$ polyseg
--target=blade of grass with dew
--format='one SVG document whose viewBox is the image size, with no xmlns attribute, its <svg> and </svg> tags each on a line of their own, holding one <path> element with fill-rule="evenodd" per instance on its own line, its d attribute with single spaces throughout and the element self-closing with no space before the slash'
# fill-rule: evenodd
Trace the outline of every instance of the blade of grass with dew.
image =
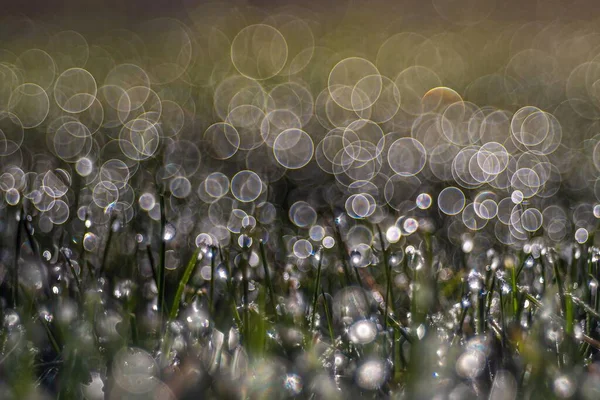
<svg viewBox="0 0 600 400">
<path fill-rule="evenodd" d="M 162 353 L 163 357 L 167 357 L 170 351 L 171 344 L 170 341 L 170 329 L 168 329 L 168 324 L 176 319 L 178 313 L 182 295 L 189 280 L 196 266 L 200 248 L 196 248 L 188 262 L 181 278 L 179 282 L 168 318 L 167 326 L 163 343 L 163 349 Z"/>
<path fill-rule="evenodd" d="M 61 355 L 61 347 L 57 341 L 55 336 L 51 330 L 47 320 L 45 318 L 41 317 L 39 311 L 38 304 L 36 300 L 27 290 L 22 284 L 21 286 L 22 292 L 27 299 L 32 305 L 37 317 L 41 322 L 43 326 L 50 343 L 53 349 L 57 355 Z"/>
<path fill-rule="evenodd" d="M 211 246 L 209 250 L 211 258 L 210 263 L 210 279 L 209 308 L 211 315 L 214 314 L 214 287 L 215 273 L 216 253 L 215 249 Z"/>
<path fill-rule="evenodd" d="M 494 289 L 496 280 L 496 276 L 493 272 L 491 281 L 487 289 L 487 294 L 486 311 L 486 315 L 490 314 L 491 305 L 493 297 Z"/>
<path fill-rule="evenodd" d="M 22 215 L 22 219 L 23 229 L 25 230 L 28 242 L 31 248 L 36 259 L 40 260 L 40 254 L 35 240 L 34 239 L 32 231 L 29 228 L 27 217 L 27 215 L 24 211 L 24 215 Z M 25 210 L 24 207 L 23 210 Z"/>
<path fill-rule="evenodd" d="M 159 283 L 159 282 L 155 263 L 150 244 L 147 244 L 146 248 L 146 252 L 150 265 L 154 281 L 158 291 Z"/>
<path fill-rule="evenodd" d="M 241 318 L 238 311 L 235 296 L 235 291 L 232 284 L 232 279 L 231 272 L 229 266 L 229 257 L 224 255 L 221 245 L 219 245 L 219 252 L 221 260 L 223 264 L 227 271 L 226 286 L 227 286 L 229 302 L 232 309 L 232 313 L 236 322 L 237 326 L 242 330 L 243 326 Z"/>
<path fill-rule="evenodd" d="M 342 261 L 342 265 L 346 281 L 346 285 L 350 285 L 352 282 L 351 275 L 349 271 L 349 267 L 347 262 L 348 256 L 348 252 L 342 239 L 341 232 L 339 231 L 339 227 L 336 219 L 332 210 L 333 222 L 333 227 L 335 235 L 335 239 L 337 242 L 338 250 L 340 258 Z"/>
<path fill-rule="evenodd" d="M 566 311 L 566 302 L 564 290 L 563 283 L 559 266 L 557 262 L 552 262 L 554 269 L 555 276 L 561 305 L 561 309 L 564 314 Z"/>
<path fill-rule="evenodd" d="M 88 228 L 87 223 L 89 216 L 87 210 L 85 214 L 84 225 L 84 230 L 79 248 L 81 256 L 82 269 L 86 269 L 90 275 L 90 279 L 94 279 L 95 275 L 95 271 L 93 269 L 89 264 L 87 260 L 87 251 L 85 250 L 84 241 L 85 237 L 88 232 Z"/>
<path fill-rule="evenodd" d="M 477 316 L 476 335 L 481 335 L 484 333 L 485 319 L 485 291 L 482 289 L 480 289 L 477 294 Z"/>
<path fill-rule="evenodd" d="M 243 255 L 240 260 L 240 264 L 242 272 L 242 286 L 243 294 L 242 298 L 243 316 L 243 324 L 244 340 L 248 343 L 250 340 L 249 311 L 249 297 L 248 264 L 246 252 L 244 247 Z"/>
<path fill-rule="evenodd" d="M 323 304 L 325 312 L 331 343 L 334 344 L 335 342 L 335 337 L 333 329 L 333 324 L 330 313 L 329 312 L 329 307 L 325 293 L 322 288 L 321 290 L 321 294 L 323 298 Z"/>
<path fill-rule="evenodd" d="M 79 276 L 78 276 L 72 263 L 70 259 L 67 255 L 63 249 L 61 249 L 60 252 L 63 257 L 66 261 L 69 267 L 71 273 L 76 284 L 78 293 L 77 297 L 79 301 L 80 305 L 82 301 L 83 290 L 82 292 L 82 287 Z"/>
<path fill-rule="evenodd" d="M 181 300 L 181 297 L 196 265 L 200 250 L 200 248 L 196 248 L 194 251 L 187 264 L 181 279 L 180 279 L 177 290 L 174 297 L 171 309 L 169 315 L 169 320 L 172 321 L 176 318 Z"/>
<path fill-rule="evenodd" d="M 317 274 L 313 294 L 312 310 L 311 314 L 310 327 L 311 331 L 313 331 L 315 326 L 316 311 L 319 292 L 321 284 L 320 281 L 321 279 L 322 261 L 323 258 L 321 249 L 317 254 L 320 255 L 317 268 Z"/>
<path fill-rule="evenodd" d="M 384 314 L 384 332 L 388 333 L 387 332 L 388 324 L 388 317 L 390 314 L 390 307 L 392 316 L 394 312 L 394 304 L 395 304 L 391 288 L 392 287 L 391 266 L 389 261 L 388 250 L 385 245 L 383 234 L 379 225 L 377 224 L 376 226 L 380 242 L 381 249 L 383 254 L 383 266 L 385 271 L 386 279 L 386 287 L 384 301 L 385 305 Z M 387 340 L 384 335 L 385 345 L 387 349 Z M 394 338 L 396 334 L 396 328 L 394 331 Z"/>
<path fill-rule="evenodd" d="M 266 304 L 266 287 L 261 287 L 257 285 L 256 290 L 258 290 L 258 295 L 257 299 L 258 307 L 258 312 L 248 313 L 248 335 L 246 339 L 248 344 L 247 348 L 250 357 L 255 360 L 262 359 L 264 355 L 267 335 L 266 320 L 266 314 L 265 310 Z"/>
<path fill-rule="evenodd" d="M 516 318 L 518 313 L 518 300 L 517 277 L 517 270 L 516 272 L 515 267 L 514 265 L 510 268 L 511 288 L 511 294 L 512 312 L 513 318 L 517 319 Z"/>
<path fill-rule="evenodd" d="M 264 244 L 262 240 L 260 240 L 259 245 L 262 261 L 264 272 L 272 308 L 273 316 L 276 323 L 278 319 L 277 308 L 275 300 L 275 295 L 274 290 L 271 279 L 267 261 L 265 249 Z"/>
<path fill-rule="evenodd" d="M 160 232 L 160 250 L 159 254 L 160 260 L 158 271 L 158 310 L 160 316 L 164 313 L 165 301 L 165 285 L 166 281 L 165 277 L 166 267 L 166 242 L 165 238 L 166 224 L 165 205 L 165 201 L 164 194 L 161 193 L 160 198 L 160 221 L 161 225 Z"/>
<path fill-rule="evenodd" d="M 117 218 L 116 215 L 111 215 L 111 217 L 109 221 L 108 229 L 107 238 L 102 257 L 100 269 L 98 275 L 101 277 L 104 273 L 106 269 L 106 265 L 107 261 L 113 233 L 113 229 L 112 229 L 114 222 Z"/>
<path fill-rule="evenodd" d="M 22 210 L 18 219 L 16 218 L 14 219 L 17 220 L 16 231 L 15 257 L 14 262 L 14 267 L 12 273 L 13 283 L 12 281 L 13 299 L 13 306 L 15 309 L 18 307 L 19 303 L 19 264 L 21 245 L 22 220 L 24 216 L 24 212 Z"/>
</svg>

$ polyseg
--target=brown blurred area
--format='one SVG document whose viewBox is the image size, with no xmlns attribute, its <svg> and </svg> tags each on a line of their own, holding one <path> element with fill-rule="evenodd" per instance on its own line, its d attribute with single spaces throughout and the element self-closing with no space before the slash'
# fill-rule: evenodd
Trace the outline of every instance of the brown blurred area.
<svg viewBox="0 0 600 400">
<path fill-rule="evenodd" d="M 338 18 L 350 9 L 374 12 L 393 13 L 400 15 L 437 16 L 431 0 L 427 1 L 411 0 L 405 1 L 387 0 L 304 0 L 300 2 L 296 0 L 224 0 L 218 1 L 194 0 L 25 0 L 0 0 L 0 15 L 5 16 L 23 14 L 34 19 L 75 18 L 83 21 L 101 23 L 102 18 L 117 18 L 123 22 L 162 16 L 184 16 L 187 10 L 209 3 L 229 4 L 233 7 L 247 5 L 266 10 L 274 9 L 284 6 L 293 6 L 307 8 L 320 13 L 331 13 L 331 18 Z M 472 0 L 479 4 L 491 2 L 495 3 L 490 19 L 501 21 L 546 20 L 559 19 L 588 20 L 600 17 L 600 2 L 593 0 Z M 464 6 L 467 2 L 459 0 L 443 0 L 448 5 Z"/>
</svg>

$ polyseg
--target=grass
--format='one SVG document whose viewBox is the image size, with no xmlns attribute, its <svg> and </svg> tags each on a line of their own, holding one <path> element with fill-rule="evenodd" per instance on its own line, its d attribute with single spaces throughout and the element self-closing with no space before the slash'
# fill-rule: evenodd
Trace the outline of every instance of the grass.
<svg viewBox="0 0 600 400">
<path fill-rule="evenodd" d="M 591 261 L 596 248 L 586 248 L 584 263 L 574 258 L 565 270 L 583 270 L 565 282 L 557 253 L 550 248 L 537 259 L 529 259 L 523 254 L 506 253 L 507 264 L 483 271 L 479 290 L 470 291 L 466 269 L 455 270 L 456 279 L 441 279 L 440 271 L 434 271 L 436 238 L 428 233 L 414 233 L 410 239 L 422 241 L 421 251 L 415 246 L 396 270 L 390 262 L 390 249 L 406 252 L 407 243 L 398 250 L 398 245 L 388 243 L 379 225 L 370 226 L 374 240 L 371 249 L 380 261 L 360 270 L 348 265 L 349 250 L 341 230 L 333 223 L 338 251 L 317 250 L 307 260 L 312 271 L 299 277 L 300 292 L 308 299 L 305 313 L 295 315 L 294 290 L 284 284 L 298 271 L 293 268 L 284 274 L 280 267 L 273 268 L 268 264 L 280 262 L 264 241 L 255 239 L 252 246 L 240 248 L 233 244 L 193 249 L 181 271 L 168 271 L 164 264 L 168 241 L 164 240 L 165 218 L 161 216 L 160 262 L 156 265 L 149 243 L 141 245 L 136 256 L 149 262 L 149 278 L 135 271 L 109 280 L 132 279 L 137 288 L 153 281 L 159 289 L 156 318 L 159 336 L 149 335 L 144 323 L 143 299 L 138 291 L 116 311 L 123 321 L 119 336 L 103 343 L 103 334 L 98 331 L 92 364 L 110 369 L 115 355 L 122 346 L 140 347 L 151 355 L 159 342 L 159 376 L 168 383 L 172 363 L 187 359 L 181 341 L 189 342 L 188 346 L 213 346 L 211 331 L 240 332 L 241 345 L 248 355 L 249 368 L 267 363 L 275 356 L 292 360 L 294 354 L 316 352 L 320 342 L 357 361 L 377 357 L 389 360 L 391 371 L 386 384 L 368 396 L 387 397 L 397 392 L 416 393 L 429 378 L 423 376 L 424 371 L 435 371 L 434 376 L 444 375 L 456 380 L 450 372 L 459 364 L 460 356 L 469 352 L 467 344 L 472 338 L 485 337 L 497 344 L 501 357 L 498 361 L 518 377 L 525 373 L 524 369 L 506 364 L 511 357 L 523 357 L 524 365 L 537 371 L 550 357 L 543 352 L 530 354 L 533 338 L 543 335 L 547 321 L 555 321 L 568 339 L 555 350 L 556 365 L 564 371 L 591 360 L 600 350 L 595 328 L 600 320 L 598 296 L 586 283 L 595 279 L 596 261 Z M 17 303 L 15 290 L 9 291 L 13 308 L 30 327 L 25 331 L 33 333 L 37 322 L 49 345 L 31 359 L 20 343 L 2 348 L 0 367 L 16 364 L 25 369 L 33 361 L 37 367 L 28 376 L 31 391 L 37 378 L 55 370 L 62 372 L 58 393 L 65 397 L 72 397 L 74 388 L 87 384 L 91 372 L 97 369 L 85 361 L 85 353 L 78 350 L 75 334 L 64 328 L 56 315 L 50 318 L 41 305 L 51 301 L 52 295 L 35 292 L 19 280 L 24 300 Z M 96 321 L 101 310 L 90 306 L 89 291 L 102 274 L 115 274 L 119 252 L 109 234 L 96 273 L 83 280 L 65 249 L 61 249 L 59 263 L 65 266 L 73 290 L 62 290 L 59 298 L 74 297 L 81 310 L 74 321 Z M 348 333 L 357 317 L 345 321 L 338 315 L 340 307 L 350 313 L 359 312 L 380 324 L 379 337 L 383 346 L 357 343 Z M 449 326 L 448 367 L 440 368 L 430 363 L 429 344 Z M 183 311 L 189 307 L 191 297 L 205 306 L 206 326 L 201 327 L 203 334 L 187 329 Z M 360 288 L 365 304 L 373 303 L 369 311 L 361 309 L 363 302 L 341 304 L 335 294 L 344 287 Z M 530 284 L 536 267 L 545 274 L 553 273 L 540 292 L 532 291 Z M 211 373 L 214 382 L 220 378 L 230 350 L 215 347 L 221 367 Z M 197 383 L 196 389 L 209 396 L 217 396 L 217 386 Z M 458 303 L 459 307 L 453 318 L 436 312 Z M 520 377 L 518 391 L 525 393 L 531 381 Z M 402 280 L 413 288 L 409 297 L 397 285 Z M 203 264 L 210 272 L 207 280 L 198 279 Z M 327 365 L 311 364 L 310 371 L 327 370 Z M 36 235 L 32 233 L 28 239 L 34 249 L 38 248 Z M 22 237 L 16 234 L 15 255 L 21 246 Z M 306 340 L 296 341 L 290 334 L 295 330 Z M 4 328 L 1 332 L 5 343 L 12 333 Z M 457 290 L 456 281 L 461 275 L 463 291 Z M 434 304 L 426 294 L 432 291 L 437 293 Z M 22 385 L 22 378 L 13 378 L 11 385 Z M 166 289 L 175 277 L 174 292 Z M 553 306 L 552 293 L 557 293 L 559 301 Z M 252 257 L 258 257 L 258 265 L 249 264 Z M 539 315 L 548 312 L 552 315 L 549 320 Z M 251 386 L 240 382 L 240 387 L 253 390 Z M 171 308 L 160 318 L 167 303 Z M 342 269 L 331 268 L 332 260 Z M 359 392 L 365 395 L 370 392 L 359 387 Z M 562 354 L 568 354 L 571 361 L 564 360 Z M 65 378 L 76 370 L 75 378 Z M 305 321 L 298 325 L 298 315 Z M 95 310 L 91 316 L 84 310 Z M 522 332 L 515 337 L 515 328 Z M 25 229 L 19 221 L 18 230 Z M 575 283 L 586 286 L 580 290 Z"/>
</svg>

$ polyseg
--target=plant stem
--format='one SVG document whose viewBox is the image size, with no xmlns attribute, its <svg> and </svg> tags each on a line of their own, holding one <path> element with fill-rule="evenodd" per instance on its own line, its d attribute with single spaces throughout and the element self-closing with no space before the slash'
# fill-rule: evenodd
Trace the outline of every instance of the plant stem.
<svg viewBox="0 0 600 400">
<path fill-rule="evenodd" d="M 87 269 L 89 273 L 91 278 L 94 278 L 95 274 L 95 272 L 91 267 L 87 261 L 87 252 L 85 249 L 84 245 L 84 241 L 85 237 L 88 232 L 88 229 L 86 224 L 89 217 L 87 212 L 86 211 L 84 222 L 84 231 L 82 237 L 80 249 L 82 266 L 82 270 Z"/>
<path fill-rule="evenodd" d="M 167 357 L 170 351 L 171 343 L 170 330 L 168 326 L 170 322 L 176 319 L 180 304 L 182 295 L 196 265 L 200 249 L 197 247 L 188 262 L 183 275 L 179 282 L 177 290 L 172 305 L 171 310 L 168 316 L 168 321 L 166 325 L 165 337 L 163 342 L 162 355 L 163 357 Z"/>
<path fill-rule="evenodd" d="M 189 260 L 183 275 L 180 281 L 179 280 L 178 288 L 175 295 L 169 315 L 169 321 L 174 320 L 177 316 L 178 311 L 181 300 L 181 297 L 186 286 L 196 265 L 200 249 L 201 248 L 197 248 L 194 252 Z"/>
<path fill-rule="evenodd" d="M 317 302 L 319 294 L 321 276 L 322 264 L 322 251 L 319 251 L 318 255 L 320 255 L 317 269 L 317 273 L 314 292 L 313 295 L 312 313 L 311 317 L 311 321 L 310 328 L 311 326 L 311 331 L 314 330 L 315 324 L 315 319 Z"/>
<path fill-rule="evenodd" d="M 266 254 L 264 244 L 262 240 L 260 240 L 259 244 L 261 255 L 265 276 L 266 281 L 269 293 L 269 296 L 272 308 L 274 319 L 277 323 L 278 318 L 276 305 L 275 300 L 274 291 L 267 262 Z"/>
<path fill-rule="evenodd" d="M 112 237 L 113 233 L 113 229 L 112 229 L 114 222 L 116 219 L 116 215 L 112 215 L 109 222 L 107 238 L 103 254 L 101 265 L 99 272 L 99 276 L 102 276 L 105 270 Z"/>
<path fill-rule="evenodd" d="M 485 314 L 485 298 L 483 289 L 477 293 L 477 324 L 476 335 L 480 335 L 484 333 L 484 329 L 485 323 L 484 324 Z"/>
<path fill-rule="evenodd" d="M 238 311 L 234 293 L 234 290 L 231 279 L 231 272 L 229 266 L 229 261 L 228 257 L 224 257 L 222 248 L 219 244 L 219 252 L 221 261 L 227 270 L 227 276 L 226 283 L 229 295 L 230 302 L 234 318 L 238 326 L 241 330 L 243 327 L 242 321 Z"/>
<path fill-rule="evenodd" d="M 486 309 L 488 313 L 491 307 L 491 304 L 493 296 L 493 292 L 495 284 L 496 276 L 497 275 L 493 274 L 491 282 L 488 289 L 487 302 Z"/>
<path fill-rule="evenodd" d="M 160 262 L 158 272 L 158 309 L 159 315 L 164 313 L 165 305 L 165 285 L 166 281 L 165 277 L 166 265 L 166 249 L 165 232 L 166 226 L 165 203 L 164 195 L 162 193 L 160 196 L 160 216 L 161 220 L 160 239 Z"/>
<path fill-rule="evenodd" d="M 243 297 L 243 323 L 244 337 L 247 343 L 249 340 L 249 335 L 250 331 L 249 322 L 249 293 L 248 270 L 248 263 L 245 257 L 245 251 L 240 263 L 242 267 L 242 275 Z"/>
<path fill-rule="evenodd" d="M 18 298 L 19 294 L 19 275 L 18 271 L 19 267 L 19 261 L 21 248 L 21 244 L 22 220 L 24 217 L 24 211 L 22 210 L 19 218 L 17 222 L 17 226 L 15 252 L 15 256 L 13 274 L 13 306 L 16 310 L 19 304 Z"/>
<path fill-rule="evenodd" d="M 70 259 L 62 249 L 60 251 L 62 255 L 66 261 L 70 269 L 71 273 L 72 274 L 76 284 L 78 292 L 78 298 L 81 304 L 82 298 L 82 293 L 83 295 L 81 283 L 79 277 L 76 272 L 74 268 Z"/>
<path fill-rule="evenodd" d="M 325 294 L 325 293 L 322 288 L 321 290 L 321 294 L 322 294 L 325 312 L 328 325 L 329 335 L 330 333 L 330 338 L 332 343 L 335 343 L 335 338 L 333 329 L 333 325 L 329 311 L 328 306 L 327 300 Z"/>
<path fill-rule="evenodd" d="M 511 295 L 512 300 L 513 316 L 515 318 L 517 318 L 518 310 L 518 300 L 517 279 L 517 272 L 514 267 L 512 268 L 511 269 L 511 288 L 512 286 Z"/>
<path fill-rule="evenodd" d="M 384 331 L 388 332 L 387 331 L 387 326 L 388 320 L 387 316 L 389 312 L 390 304 L 390 297 L 392 296 L 391 285 L 392 281 L 391 276 L 391 265 L 389 264 L 388 253 L 383 237 L 383 235 L 379 225 L 376 225 L 380 241 L 380 245 L 382 250 L 384 261 L 383 259 L 383 264 L 386 276 L 386 280 L 385 305 L 384 327 Z M 393 304 L 392 305 L 392 314 L 393 312 Z M 391 302 L 393 303 L 393 297 Z"/>
<path fill-rule="evenodd" d="M 210 285 L 209 306 L 211 314 L 215 313 L 214 312 L 214 290 L 215 270 L 216 252 L 212 245 L 209 249 L 211 257 L 211 273 L 210 278 L 211 276 Z"/>
<path fill-rule="evenodd" d="M 348 252 L 342 239 L 341 233 L 337 224 L 334 216 L 334 221 L 333 225 L 337 243 L 338 244 L 339 254 L 342 261 L 342 264 L 346 281 L 346 285 L 350 285 L 352 282 L 351 276 L 348 268 L 347 260 L 348 256 Z"/>
<path fill-rule="evenodd" d="M 146 247 L 147 258 L 148 257 L 152 272 L 153 278 L 155 282 L 158 291 L 159 283 L 156 267 L 153 255 L 152 254 L 151 246 L 148 244 Z"/>
<path fill-rule="evenodd" d="M 561 304 L 561 308 L 563 313 L 566 312 L 566 301 L 564 291 L 563 283 L 561 275 L 557 261 L 552 263 L 553 264 L 556 280 L 557 283 L 559 296 Z"/>
</svg>

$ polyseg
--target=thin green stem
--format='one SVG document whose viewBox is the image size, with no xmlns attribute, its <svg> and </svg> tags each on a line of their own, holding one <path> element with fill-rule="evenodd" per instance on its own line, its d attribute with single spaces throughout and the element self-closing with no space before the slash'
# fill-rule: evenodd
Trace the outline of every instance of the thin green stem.
<svg viewBox="0 0 600 400">
<path fill-rule="evenodd" d="M 87 221 L 89 217 L 87 212 L 86 211 L 84 222 L 84 231 L 82 237 L 80 248 L 81 260 L 82 265 L 82 269 L 87 269 L 89 273 L 91 278 L 94 278 L 95 272 L 91 267 L 87 261 L 87 251 L 85 250 L 84 241 L 85 237 L 88 232 Z"/>
<path fill-rule="evenodd" d="M 249 325 L 249 290 L 248 263 L 244 252 L 240 263 L 242 268 L 242 275 L 243 297 L 243 322 L 244 338 L 248 343 L 249 339 L 250 328 Z"/>
<path fill-rule="evenodd" d="M 276 305 L 273 286 L 272 283 L 268 266 L 266 255 L 264 244 L 262 240 L 260 240 L 259 244 L 262 261 L 267 287 L 269 292 L 269 296 L 272 308 L 274 320 L 277 322 L 278 318 Z"/>
<path fill-rule="evenodd" d="M 376 225 L 377 230 L 383 255 L 383 264 L 386 276 L 385 306 L 384 327 L 384 331 L 387 332 L 388 320 L 387 316 L 389 312 L 390 307 L 393 314 L 393 306 L 394 302 L 391 288 L 392 284 L 391 271 L 391 266 L 389 262 L 388 251 L 385 245 L 383 234 L 379 225 Z M 392 303 L 389 302 L 391 298 Z"/>
<path fill-rule="evenodd" d="M 325 292 L 321 288 L 321 292 L 323 299 L 323 303 L 327 321 L 328 325 L 328 332 L 329 330 L 330 337 L 332 344 L 335 343 L 335 337 L 333 329 L 333 325 L 331 317 L 328 306 L 327 299 L 325 295 Z"/>
<path fill-rule="evenodd" d="M 172 305 L 171 310 L 169 314 L 169 320 L 172 321 L 177 317 L 177 315 L 183 292 L 195 268 L 200 250 L 200 248 L 196 248 L 196 249 L 189 260 L 183 275 L 179 282 L 178 286 Z"/>
<path fill-rule="evenodd" d="M 347 250 L 344 243 L 337 223 L 334 216 L 334 221 L 333 225 L 334 231 L 336 238 L 335 238 L 337 242 L 339 254 L 342 261 L 342 265 L 344 273 L 346 280 L 346 284 L 349 285 L 353 282 L 352 281 L 347 261 L 348 257 Z"/>
<path fill-rule="evenodd" d="M 110 219 L 108 227 L 108 231 L 106 243 L 104 248 L 103 255 L 99 272 L 99 276 L 102 276 L 105 270 L 109 252 L 111 242 L 113 233 L 113 226 L 114 222 L 116 219 L 116 215 L 112 215 Z"/>
<path fill-rule="evenodd" d="M 160 196 L 160 217 L 161 221 L 160 238 L 160 262 L 158 272 L 158 310 L 159 314 L 164 313 L 165 305 L 165 286 L 166 281 L 165 277 L 166 267 L 166 245 L 165 234 L 166 226 L 165 203 L 165 199 L 163 193 Z"/>
<path fill-rule="evenodd" d="M 493 292 L 495 284 L 496 276 L 497 275 L 493 274 L 491 282 L 488 288 L 487 301 L 486 310 L 490 310 L 493 297 Z"/>
<path fill-rule="evenodd" d="M 156 267 L 153 255 L 152 254 L 151 246 L 147 243 L 146 250 L 147 256 L 149 260 L 154 281 L 158 291 L 159 283 Z"/>
<path fill-rule="evenodd" d="M 70 259 L 66 254 L 64 250 L 61 249 L 60 252 L 67 263 L 72 274 L 77 287 L 78 293 L 78 298 L 81 303 L 82 298 L 82 294 L 83 294 L 80 280 Z"/>
<path fill-rule="evenodd" d="M 514 267 L 510 269 L 511 271 L 511 288 L 512 286 L 511 295 L 512 301 L 513 317 L 516 318 L 518 313 L 518 306 L 519 308 L 518 299 L 517 278 L 517 272 Z"/>
<path fill-rule="evenodd" d="M 53 348 L 57 355 L 61 355 L 61 347 L 55 337 L 51 330 L 48 322 L 45 318 L 40 315 L 37 302 L 36 302 L 35 298 L 28 293 L 25 287 L 21 286 L 23 293 L 27 299 L 36 311 L 36 313 L 42 324 L 49 340 Z"/>
<path fill-rule="evenodd" d="M 558 264 L 558 263 L 554 262 L 551 264 L 553 264 L 556 280 L 558 288 L 559 297 L 560 299 L 562 312 L 565 313 L 566 311 L 566 302 L 563 284 L 563 282 Z"/>
<path fill-rule="evenodd" d="M 485 317 L 485 300 L 484 291 L 480 290 L 477 294 L 477 325 L 476 334 L 480 335 L 484 333 Z"/>
<path fill-rule="evenodd" d="M 236 302 L 234 294 L 234 290 L 232 282 L 231 272 L 229 266 L 229 260 L 228 256 L 224 256 L 221 245 L 219 245 L 219 252 L 221 260 L 227 271 L 227 276 L 226 283 L 229 295 L 230 302 L 234 318 L 238 327 L 243 328 L 242 321 L 238 311 Z"/>
<path fill-rule="evenodd" d="M 17 222 L 16 242 L 15 249 L 15 254 L 14 267 L 12 276 L 13 280 L 13 306 L 16 310 L 19 304 L 18 296 L 19 298 L 19 263 L 21 247 L 22 220 L 24 217 L 24 211 L 22 210 L 19 218 Z"/>
<path fill-rule="evenodd" d="M 311 330 L 314 330 L 315 324 L 315 318 L 320 286 L 321 286 L 320 279 L 321 281 L 322 263 L 323 256 L 321 250 L 316 254 L 319 254 L 319 260 L 317 268 L 317 273 L 314 292 L 313 295 L 312 311 L 311 320 L 310 324 Z"/>
<path fill-rule="evenodd" d="M 168 318 L 168 322 L 174 321 L 177 317 L 182 296 L 186 286 L 196 266 L 200 248 L 196 248 L 188 262 L 183 275 L 179 282 L 178 286 Z M 162 353 L 163 357 L 167 357 L 170 352 L 171 344 L 170 330 L 167 322 L 167 327 L 163 344 Z"/>
<path fill-rule="evenodd" d="M 215 249 L 213 247 L 209 247 L 210 254 L 211 258 L 210 291 L 209 296 L 209 306 L 211 314 L 215 313 L 214 312 L 214 287 L 215 273 L 216 253 Z"/>
</svg>

